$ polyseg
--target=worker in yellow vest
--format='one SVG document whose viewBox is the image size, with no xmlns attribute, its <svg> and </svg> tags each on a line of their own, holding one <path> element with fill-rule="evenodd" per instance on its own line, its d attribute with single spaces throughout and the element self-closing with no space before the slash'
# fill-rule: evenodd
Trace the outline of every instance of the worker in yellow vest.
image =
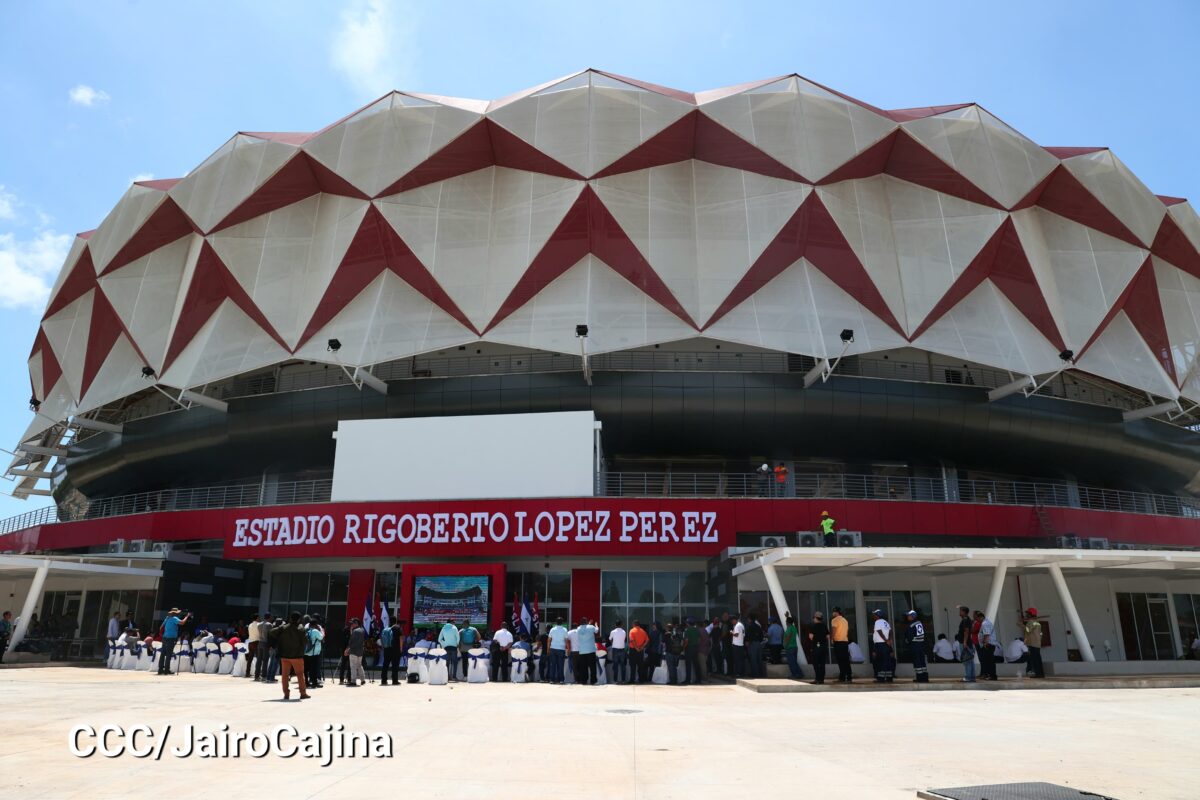
<svg viewBox="0 0 1200 800">
<path fill-rule="evenodd" d="M 821 512 L 820 526 L 824 540 L 824 547 L 832 547 L 836 546 L 835 520 L 830 515 L 828 511 Z"/>
</svg>

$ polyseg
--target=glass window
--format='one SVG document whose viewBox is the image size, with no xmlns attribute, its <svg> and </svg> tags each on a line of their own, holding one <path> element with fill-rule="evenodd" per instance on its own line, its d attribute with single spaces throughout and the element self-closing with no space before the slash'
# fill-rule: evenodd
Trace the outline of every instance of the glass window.
<svg viewBox="0 0 1200 800">
<path fill-rule="evenodd" d="M 631 625 L 634 620 L 638 620 L 643 627 L 648 627 L 653 620 L 653 608 L 649 606 L 632 605 L 634 606 L 629 606 L 626 621 L 627 628 Z"/>
<path fill-rule="evenodd" d="M 277 573 L 272 575 L 270 597 L 271 602 L 287 602 L 291 576 L 286 573 Z"/>
<path fill-rule="evenodd" d="M 628 598 L 630 603 L 645 604 L 650 604 L 654 602 L 654 592 L 653 585 L 654 573 L 648 572 L 629 572 L 628 577 Z"/>
<path fill-rule="evenodd" d="M 677 605 L 679 601 L 679 574 L 674 572 L 656 572 L 654 575 L 655 603 Z"/>
<path fill-rule="evenodd" d="M 337 572 L 329 574 L 329 602 L 345 604 L 347 601 L 349 572 Z"/>
<path fill-rule="evenodd" d="M 328 573 L 312 573 L 309 575 L 308 588 L 308 599 L 310 603 L 322 603 L 326 602 L 328 596 L 329 580 Z"/>
<path fill-rule="evenodd" d="M 546 591 L 545 602 L 559 604 L 569 604 L 571 600 L 571 572 L 546 572 Z"/>
<path fill-rule="evenodd" d="M 299 573 L 292 576 L 290 583 L 289 600 L 292 604 L 301 603 L 307 601 L 308 583 L 309 575 L 304 573 Z"/>
<path fill-rule="evenodd" d="M 627 599 L 627 573 L 606 571 L 601 574 L 602 603 L 625 603 Z"/>
<path fill-rule="evenodd" d="M 547 574 L 543 572 L 531 572 L 525 574 L 523 584 L 521 597 L 524 601 L 527 597 L 531 603 L 535 596 L 539 599 L 539 604 L 547 600 Z M 566 590 L 569 594 L 569 575 L 568 573 L 567 582 L 568 587 Z"/>
<path fill-rule="evenodd" d="M 704 572 L 680 573 L 680 603 L 704 603 L 706 598 L 706 584 Z"/>
</svg>

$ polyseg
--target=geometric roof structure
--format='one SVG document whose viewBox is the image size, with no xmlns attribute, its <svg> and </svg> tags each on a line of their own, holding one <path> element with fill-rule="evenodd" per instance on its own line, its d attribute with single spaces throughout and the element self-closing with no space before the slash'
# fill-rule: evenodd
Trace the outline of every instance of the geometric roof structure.
<svg viewBox="0 0 1200 800">
<path fill-rule="evenodd" d="M 849 354 L 911 346 L 1030 376 L 1057 370 L 1062 350 L 1073 350 L 1076 368 L 1167 399 L 1200 399 L 1200 218 L 1188 201 L 1153 195 L 1110 150 L 1091 147 L 1042 147 L 974 103 L 885 111 L 795 75 L 705 92 L 683 92 L 591 69 L 492 102 L 393 92 L 315 133 L 238 133 L 183 179 L 135 182 L 95 230 L 76 237 L 34 338 L 28 369 L 43 425 L 100 407 L 147 387 L 140 370 L 149 366 L 163 385 L 188 389 L 295 358 L 329 362 L 325 341 L 340 339 L 339 363 L 359 367 L 481 340 L 575 354 L 574 324 L 588 323 L 590 352 L 601 353 L 702 336 L 817 357 L 837 356 L 844 327 L 856 331 Z"/>
</svg>

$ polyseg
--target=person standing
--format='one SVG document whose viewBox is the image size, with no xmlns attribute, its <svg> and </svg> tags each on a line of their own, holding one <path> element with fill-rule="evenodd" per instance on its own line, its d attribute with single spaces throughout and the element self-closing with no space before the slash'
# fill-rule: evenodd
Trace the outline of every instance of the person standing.
<svg viewBox="0 0 1200 800">
<path fill-rule="evenodd" d="M 583 617 L 577 630 L 578 654 L 577 663 L 579 672 L 575 673 L 575 681 L 580 684 L 596 685 L 598 679 L 597 672 L 597 655 L 596 638 L 598 634 L 598 630 L 587 617 Z"/>
<path fill-rule="evenodd" d="M 785 617 L 785 624 L 783 639 L 783 649 L 791 678 L 797 680 L 802 678 L 803 674 L 798 661 L 799 637 L 799 630 L 791 614 L 787 613 Z"/>
<path fill-rule="evenodd" d="M 292 612 L 288 623 L 274 631 L 275 643 L 278 650 L 281 667 L 280 676 L 284 700 L 290 699 L 290 681 L 293 673 L 297 676 L 300 700 L 309 698 L 304 671 L 305 632 L 300 626 L 301 617 L 299 612 Z"/>
<path fill-rule="evenodd" d="M 756 471 L 756 480 L 758 487 L 758 494 L 762 497 L 767 497 L 770 493 L 770 487 L 772 474 L 772 470 L 768 463 L 763 463 Z"/>
<path fill-rule="evenodd" d="M 746 648 L 745 644 L 746 632 L 745 625 L 741 622 L 739 614 L 730 614 L 732 625 L 730 632 L 730 644 L 732 652 L 732 672 L 734 677 L 743 677 L 746 661 Z"/>
<path fill-rule="evenodd" d="M 782 662 L 782 645 L 784 629 L 778 618 L 772 617 L 766 633 L 767 651 L 769 663 L 778 664 Z"/>
<path fill-rule="evenodd" d="M 257 661 L 262 659 L 258 651 L 261 642 L 259 625 L 260 619 L 260 614 L 254 614 L 248 627 L 247 636 L 247 665 L 245 678 L 250 679 L 254 679 L 254 666 Z"/>
<path fill-rule="evenodd" d="M 915 610 L 911 610 L 906 613 L 908 625 L 905 631 L 905 638 L 910 648 L 915 678 L 914 683 L 928 683 L 928 674 L 926 644 L 926 634 L 924 626 Z"/>
<path fill-rule="evenodd" d="M 1041 654 L 1042 634 L 1042 627 L 1037 618 L 1037 608 L 1031 607 L 1025 610 L 1023 625 L 1024 629 L 1024 642 L 1028 650 L 1027 674 L 1037 678 L 1045 678 L 1044 667 Z"/>
<path fill-rule="evenodd" d="M 629 682 L 642 684 L 648 682 L 646 651 L 650 641 L 648 634 L 641 626 L 639 620 L 634 619 L 630 627 L 628 637 L 630 676 Z"/>
<path fill-rule="evenodd" d="M 438 643 L 446 652 L 449 681 L 457 682 L 458 661 L 460 638 L 459 630 L 452 621 L 447 621 L 442 627 L 438 637 Z"/>
<path fill-rule="evenodd" d="M 115 612 L 112 618 L 108 621 L 106 633 L 105 660 L 109 657 L 114 642 L 120 635 L 120 616 L 119 612 Z"/>
<path fill-rule="evenodd" d="M 664 635 L 663 649 L 667 665 L 668 677 L 668 685 L 674 685 L 678 684 L 678 665 L 683 653 L 683 643 L 681 632 L 677 630 L 673 623 L 667 623 Z"/>
<path fill-rule="evenodd" d="M 389 626 L 381 631 L 380 641 L 382 650 L 382 663 L 380 673 L 380 686 L 388 686 L 388 670 L 391 670 L 392 686 L 400 685 L 399 676 L 400 662 L 404 638 L 403 630 L 399 620 L 394 620 Z M 455 674 L 451 671 L 451 680 Z"/>
<path fill-rule="evenodd" d="M 710 625 L 703 625 L 697 624 L 696 627 L 699 642 L 698 663 L 698 682 L 703 683 L 707 681 L 708 670 L 711 658 L 712 640 L 709 631 Z"/>
<path fill-rule="evenodd" d="M 190 612 L 182 617 L 178 616 L 181 612 L 178 607 L 172 607 L 163 623 L 162 646 L 159 662 L 158 675 L 170 674 L 170 662 L 176 644 L 178 640 L 180 626 L 188 620 L 191 616 Z"/>
<path fill-rule="evenodd" d="M 754 678 L 765 677 L 765 667 L 763 661 L 763 647 L 765 635 L 761 625 L 754 614 L 749 614 L 746 629 L 746 648 L 748 663 L 748 676 Z"/>
<path fill-rule="evenodd" d="M 509 682 L 511 675 L 510 655 L 514 639 L 507 622 L 503 622 L 500 627 L 493 635 L 490 651 L 491 681 Z"/>
<path fill-rule="evenodd" d="M 366 685 L 366 676 L 363 664 L 363 659 L 365 651 L 366 633 L 359 619 L 354 617 L 350 622 L 350 632 L 345 653 L 348 660 L 349 686 Z"/>
<path fill-rule="evenodd" d="M 684 685 L 693 685 L 701 682 L 700 662 L 700 630 L 693 617 L 686 617 L 686 626 L 683 632 L 684 651 L 683 655 L 685 662 L 685 678 Z"/>
<path fill-rule="evenodd" d="M 305 653 L 304 657 L 306 674 L 306 681 L 309 688 L 321 688 L 323 680 L 321 668 L 321 660 L 325 635 L 319 615 L 307 618 Z M 260 661 L 267 648 L 267 643 L 264 639 L 260 644 Z"/>
<path fill-rule="evenodd" d="M 627 648 L 626 650 L 627 635 L 621 620 L 617 619 L 613 628 L 610 632 L 608 638 L 608 660 L 612 683 L 626 683 Z"/>
<path fill-rule="evenodd" d="M 994 623 L 988 619 L 983 611 L 977 610 L 975 614 L 975 620 L 978 624 L 977 646 L 981 665 L 979 678 L 994 681 L 998 679 L 996 669 Z"/>
<path fill-rule="evenodd" d="M 573 677 L 573 681 L 579 682 L 579 677 L 578 656 L 579 652 L 578 633 L 578 624 L 567 632 L 567 662 Z"/>
<path fill-rule="evenodd" d="M 849 625 L 839 606 L 831 610 L 832 617 L 831 624 L 831 635 L 835 659 L 839 668 L 839 683 L 849 683 L 853 681 L 849 644 Z"/>
<path fill-rule="evenodd" d="M 774 469 L 775 485 L 775 490 L 776 496 L 781 497 L 786 496 L 787 483 L 789 470 L 781 460 Z"/>
<path fill-rule="evenodd" d="M 824 621 L 824 617 L 822 611 L 815 611 L 813 616 L 808 635 L 812 648 L 812 658 L 811 662 L 814 672 L 814 684 L 820 685 L 824 683 L 826 667 L 829 653 L 829 639 L 830 631 Z"/>
<path fill-rule="evenodd" d="M 871 613 L 873 618 L 872 650 L 875 679 L 877 683 L 893 683 L 894 677 L 892 662 L 892 628 L 885 618 L 882 609 L 877 609 Z"/>
<path fill-rule="evenodd" d="M 562 619 L 558 618 L 548 633 L 549 653 L 549 665 L 548 678 L 549 682 L 562 685 L 565 681 L 565 664 L 568 632 L 563 623 Z"/>
<path fill-rule="evenodd" d="M 960 645 L 960 655 L 964 668 L 963 682 L 972 683 L 976 682 L 974 646 L 972 640 L 972 623 L 969 609 L 965 606 L 959 606 L 960 621 L 955 641 Z"/>
<path fill-rule="evenodd" d="M 825 547 L 834 547 L 837 545 L 835 528 L 836 523 L 833 517 L 826 511 L 822 511 L 819 523 L 823 537 L 823 543 Z"/>
<path fill-rule="evenodd" d="M 458 648 L 463 678 L 465 679 L 468 674 L 468 650 L 480 647 L 481 637 L 478 629 L 471 625 L 469 619 L 464 619 L 459 634 L 459 641 Z"/>
<path fill-rule="evenodd" d="M 11 611 L 5 610 L 0 621 L 0 663 L 3 663 L 3 657 L 8 647 L 9 641 L 13 630 L 12 615 Z"/>
<path fill-rule="evenodd" d="M 267 673 L 273 650 L 268 637 L 272 627 L 272 615 L 268 612 L 259 621 L 251 624 L 251 635 L 256 636 L 258 641 L 257 656 L 253 663 L 253 672 L 251 672 L 248 665 L 248 674 L 252 674 L 256 682 L 264 679 Z"/>
</svg>

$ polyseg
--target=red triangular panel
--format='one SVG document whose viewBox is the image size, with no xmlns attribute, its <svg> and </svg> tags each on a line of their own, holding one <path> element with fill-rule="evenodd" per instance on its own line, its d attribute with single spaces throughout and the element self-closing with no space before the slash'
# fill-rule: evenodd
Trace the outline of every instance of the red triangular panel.
<svg viewBox="0 0 1200 800">
<path fill-rule="evenodd" d="M 451 178 L 493 165 L 495 161 L 486 121 L 482 120 L 475 124 L 381 192 L 378 196 L 387 196 Z"/>
<path fill-rule="evenodd" d="M 1147 258 L 1124 289 L 1078 354 L 1077 359 L 1091 347 L 1120 311 L 1124 311 L 1157 360 L 1173 381 L 1177 381 L 1170 343 L 1151 258 Z"/>
<path fill-rule="evenodd" d="M 581 193 L 500 306 L 484 331 L 490 330 L 530 300 L 547 285 L 559 277 L 588 254 L 590 249 L 589 230 L 589 199 Z"/>
<path fill-rule="evenodd" d="M 593 178 L 601 178 L 679 162 L 692 159 L 695 151 L 697 117 L 701 112 L 693 110 L 652 137 L 593 176 Z"/>
<path fill-rule="evenodd" d="M 698 113 L 696 117 L 695 134 L 695 158 L 706 162 L 782 179 L 808 183 L 801 175 L 757 148 L 703 113 Z"/>
<path fill-rule="evenodd" d="M 85 397 L 94 380 L 119 337 L 124 334 L 141 357 L 144 364 L 148 364 L 104 293 L 98 289 L 93 293 L 93 302 L 79 398 Z"/>
<path fill-rule="evenodd" d="M 1106 150 L 1106 147 L 1042 147 L 1047 151 L 1058 158 L 1063 160 L 1078 156 L 1085 155 Z"/>
<path fill-rule="evenodd" d="M 1140 248 L 1146 246 L 1064 166 L 1059 165 L 1051 173 L 1037 200 L 1037 205 L 1059 215 L 1112 236 Z"/>
<path fill-rule="evenodd" d="M 540 173 L 570 179 L 583 180 L 583 176 L 552 158 L 490 119 L 485 120 L 490 137 L 495 165 L 508 168 Z"/>
<path fill-rule="evenodd" d="M 1156 195 L 1164 205 L 1169 207 L 1187 202 L 1187 198 L 1176 197 L 1170 196 Z"/>
<path fill-rule="evenodd" d="M 107 274 L 140 258 L 186 235 L 201 232 L 175 202 L 172 198 L 166 197 L 105 268 L 101 274 Z"/>
<path fill-rule="evenodd" d="M 888 174 L 915 184 L 983 205 L 995 208 L 1004 208 L 1000 204 L 977 187 L 904 130 L 899 130 L 885 170 Z"/>
<path fill-rule="evenodd" d="M 47 319 L 63 309 L 82 296 L 88 291 L 96 286 L 97 278 L 89 249 L 85 247 L 81 255 L 69 274 L 50 301 L 42 319 Z"/>
<path fill-rule="evenodd" d="M 1169 213 L 1163 219 L 1151 249 L 1153 254 L 1200 279 L 1200 254 Z"/>
<path fill-rule="evenodd" d="M 823 179 L 818 181 L 818 185 L 825 185 L 843 181 L 861 179 L 885 173 L 895 142 L 899 135 L 899 131 L 895 131 L 882 139 L 839 167 Z"/>
<path fill-rule="evenodd" d="M 184 299 L 181 312 L 166 353 L 163 366 L 163 372 L 169 367 L 226 299 L 230 300 L 286 350 L 290 349 L 233 275 L 224 264 L 208 241 L 202 244 L 195 268 Z"/>
<path fill-rule="evenodd" d="M 62 369 L 53 351 L 43 330 L 39 327 L 38 333 L 31 356 L 40 350 L 42 354 L 42 365 L 43 397 L 38 399 L 44 400 L 45 396 L 49 394 L 62 375 Z"/>
<path fill-rule="evenodd" d="M 297 152 L 265 182 L 215 226 L 209 233 L 217 232 L 308 198 L 320 192 L 357 198 L 366 200 L 366 196 L 343 179 L 306 153 Z"/>
<path fill-rule="evenodd" d="M 930 117 L 954 111 L 974 105 L 969 103 L 958 104 L 888 110 L 883 111 L 883 114 L 894 121 L 901 123 Z"/>
<path fill-rule="evenodd" d="M 954 307 L 978 287 L 990 274 L 1005 233 L 1005 226 L 1012 223 L 1007 220 L 993 234 L 964 270 L 955 280 L 946 292 L 937 302 L 911 336 L 911 340 L 917 339 Z"/>
<path fill-rule="evenodd" d="M 135 185 L 142 186 L 164 192 L 168 191 L 181 181 L 183 178 L 174 178 L 170 179 L 163 179 L 140 181 L 134 181 Z"/>
<path fill-rule="evenodd" d="M 717 308 L 703 327 L 708 328 L 767 284 L 804 255 L 809 210 L 807 199 L 793 214 L 746 272 L 731 292 Z"/>
</svg>

